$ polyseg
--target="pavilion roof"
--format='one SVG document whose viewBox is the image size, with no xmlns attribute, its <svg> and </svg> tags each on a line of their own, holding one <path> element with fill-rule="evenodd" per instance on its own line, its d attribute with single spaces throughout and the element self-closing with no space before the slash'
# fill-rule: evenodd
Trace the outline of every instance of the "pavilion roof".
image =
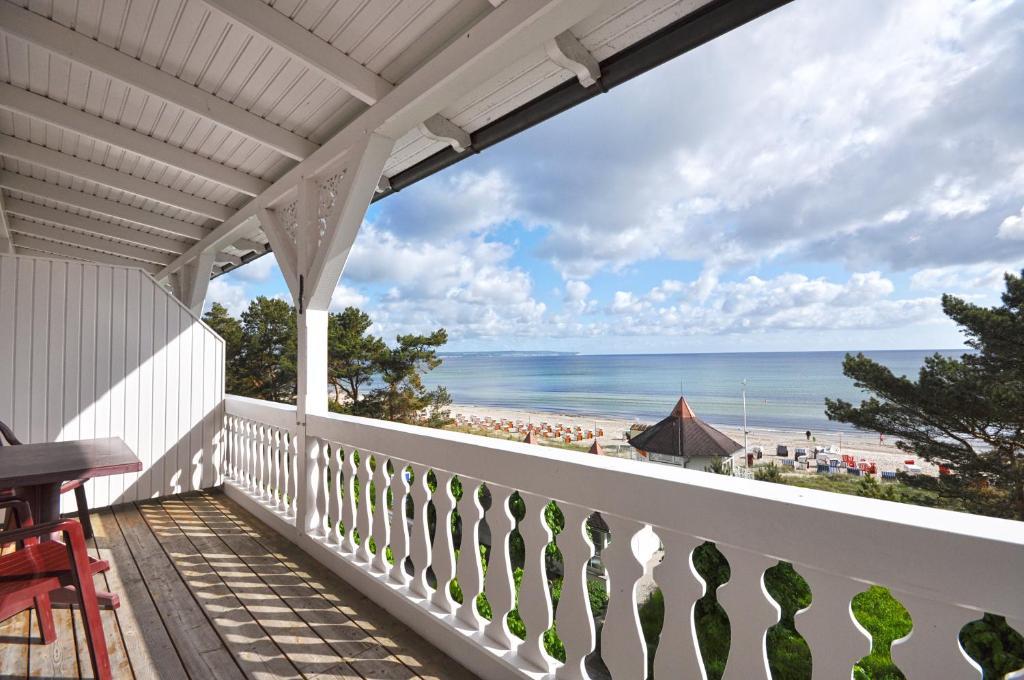
<svg viewBox="0 0 1024 680">
<path fill-rule="evenodd" d="M 684 397 L 680 397 L 671 414 L 654 425 L 630 438 L 630 445 L 637 449 L 652 453 L 685 457 L 726 457 L 743 448 L 740 444 L 696 416 Z"/>
</svg>

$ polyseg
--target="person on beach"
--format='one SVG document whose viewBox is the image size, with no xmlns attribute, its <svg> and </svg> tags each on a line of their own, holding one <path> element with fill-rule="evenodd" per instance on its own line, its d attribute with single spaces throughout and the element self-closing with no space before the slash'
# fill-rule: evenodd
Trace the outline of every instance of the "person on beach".
<svg viewBox="0 0 1024 680">
<path fill-rule="evenodd" d="M 810 441 L 812 436 L 812 434 L 810 430 L 807 430 L 805 434 L 807 441 Z"/>
</svg>

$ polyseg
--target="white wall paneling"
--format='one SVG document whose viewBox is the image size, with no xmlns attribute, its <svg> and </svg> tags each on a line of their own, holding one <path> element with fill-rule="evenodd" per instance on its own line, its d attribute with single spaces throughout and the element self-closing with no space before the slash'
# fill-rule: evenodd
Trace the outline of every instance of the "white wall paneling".
<svg viewBox="0 0 1024 680">
<path fill-rule="evenodd" d="M 217 470 L 224 403 L 224 341 L 143 271 L 125 267 L 3 254 L 0 258 L 0 417 L 25 443 L 120 435 L 143 462 L 142 473 L 96 478 L 86 486 L 91 506 L 98 507 L 215 485 L 219 477 Z M 66 498 L 64 510 L 73 508 L 73 499 Z"/>
</svg>

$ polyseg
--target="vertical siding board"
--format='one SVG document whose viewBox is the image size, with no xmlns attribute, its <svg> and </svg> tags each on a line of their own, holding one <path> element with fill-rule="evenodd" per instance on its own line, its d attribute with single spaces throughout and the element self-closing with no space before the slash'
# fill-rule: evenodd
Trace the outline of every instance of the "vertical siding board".
<svg viewBox="0 0 1024 680">
<path fill-rule="evenodd" d="M 140 445 L 137 452 L 145 470 L 149 469 L 153 462 L 152 447 L 147 444 L 151 435 L 154 415 L 152 395 L 154 390 L 164 388 L 162 383 L 154 379 L 153 362 L 154 344 L 154 312 L 153 303 L 155 290 L 150 281 L 140 276 L 140 310 L 139 325 L 140 333 L 138 369 L 140 378 L 140 388 L 138 406 L 138 422 Z M 145 479 L 140 478 L 137 484 L 137 493 L 140 498 L 152 497 L 152 492 L 150 475 L 144 475 Z"/>
<path fill-rule="evenodd" d="M 166 404 L 169 396 L 176 388 L 172 382 L 167 379 L 167 346 L 169 337 L 167 319 L 168 297 L 158 290 L 154 296 L 154 335 L 155 341 L 153 363 L 153 407 L 152 430 L 150 439 L 151 460 L 146 484 L 143 490 L 148 498 L 154 495 L 164 486 L 164 469 L 167 446 L 167 413 Z"/>
<path fill-rule="evenodd" d="M 46 393 L 47 399 L 47 422 L 46 441 L 55 441 L 61 438 L 65 426 L 63 402 L 65 383 L 65 324 L 67 313 L 67 282 L 68 266 L 67 262 L 53 261 L 51 265 L 50 298 L 48 302 L 48 330 L 48 355 L 49 361 Z"/>
<path fill-rule="evenodd" d="M 111 324 L 113 300 L 113 269 L 109 267 L 98 267 L 96 289 L 96 347 L 94 355 L 95 359 L 95 427 L 93 436 L 98 438 L 111 436 L 111 366 L 113 357 L 111 350 Z M 103 506 L 111 504 L 109 475 L 92 479 L 93 505 Z"/>
<path fill-rule="evenodd" d="M 174 390 L 168 393 L 165 406 L 166 441 L 162 490 L 170 489 L 177 479 L 179 438 L 178 432 L 179 423 L 180 363 L 180 319 L 178 305 L 169 302 L 167 308 L 167 339 L 166 384 L 174 386 Z"/>
<path fill-rule="evenodd" d="M 110 435 L 126 438 L 126 411 L 128 407 L 126 395 L 126 314 L 128 269 L 115 268 L 111 270 L 112 279 L 110 333 Z M 126 475 L 116 475 L 108 478 L 109 504 L 119 503 L 125 493 Z"/>
<path fill-rule="evenodd" d="M 147 434 L 139 429 L 139 412 L 137 407 L 140 402 L 140 323 L 141 291 L 147 283 L 136 269 L 127 273 L 128 281 L 125 299 L 125 363 L 126 367 L 125 390 L 126 405 L 131 409 L 126 413 L 125 424 L 125 443 L 142 458 Z M 146 474 L 132 473 L 125 476 L 124 485 L 123 502 L 129 502 L 145 498 L 140 489 L 141 477 Z"/>
<path fill-rule="evenodd" d="M 4 379 L 0 381 L 0 421 L 13 425 L 14 383 L 13 374 L 15 343 L 15 315 L 17 272 L 17 259 L 8 255 L 0 255 L 0 319 L 4 322 L 0 323 L 0 367 L 9 367 L 3 375 Z"/>
<path fill-rule="evenodd" d="M 16 338 L 13 372 L 14 394 L 19 396 L 14 400 L 11 426 L 17 436 L 27 441 L 30 434 L 30 401 L 22 395 L 29 395 L 31 389 L 32 321 L 32 291 L 34 280 L 34 260 L 19 259 L 17 265 L 17 295 L 14 321 Z"/>
<path fill-rule="evenodd" d="M 32 296 L 30 300 L 32 311 L 32 326 L 30 331 L 32 338 L 30 379 L 32 387 L 26 396 L 30 404 L 30 425 L 19 436 L 26 438 L 26 441 L 36 442 L 47 441 L 47 427 L 46 423 L 47 409 L 46 389 L 48 385 L 48 366 L 47 358 L 49 334 L 48 328 L 49 316 L 46 310 L 49 302 L 50 263 L 45 261 L 36 261 L 33 272 Z"/>
<path fill-rule="evenodd" d="M 64 427 L 61 436 L 62 440 L 70 440 L 80 438 L 80 409 L 81 347 L 82 307 L 82 285 L 84 273 L 83 265 L 70 262 L 67 266 L 67 284 L 68 298 L 66 308 L 65 340 L 64 411 Z"/>
<path fill-rule="evenodd" d="M 204 381 L 203 345 L 202 330 L 200 326 L 190 323 L 190 330 L 192 349 L 191 373 L 192 377 L 191 414 L 190 422 L 194 425 L 191 431 L 192 446 L 190 451 L 191 457 L 188 468 L 189 472 L 189 490 L 200 488 L 202 484 L 202 469 L 201 460 L 206 451 L 206 443 L 204 437 L 203 385 Z"/>
<path fill-rule="evenodd" d="M 191 370 L 192 348 L 190 329 L 186 313 L 179 308 L 178 313 L 178 342 L 180 357 L 178 369 L 178 381 L 179 386 L 178 399 L 179 422 L 178 427 L 179 442 L 175 483 L 175 492 L 180 492 L 188 489 L 190 473 L 189 462 L 191 458 L 191 411 L 192 377 Z"/>
<path fill-rule="evenodd" d="M 221 481 L 221 463 L 227 452 L 223 428 L 225 355 L 223 341 L 150 278 L 137 269 L 2 254 L 0 258 L 0 318 L 10 322 L 0 324 L 0 418 L 31 442 L 121 435 L 145 466 L 143 474 L 96 478 L 85 487 L 91 504 L 96 507 L 215 485 Z M 62 499 L 65 511 L 74 509 L 73 498 Z"/>
<path fill-rule="evenodd" d="M 96 265 L 87 264 L 83 266 L 82 289 L 82 312 L 80 362 L 79 403 L 80 414 L 79 423 L 79 437 L 85 439 L 94 438 L 96 430 L 95 418 L 96 380 L 96 355 L 97 285 L 98 273 Z M 97 506 L 94 489 L 96 481 L 90 481 L 86 486 L 90 507 Z"/>
</svg>

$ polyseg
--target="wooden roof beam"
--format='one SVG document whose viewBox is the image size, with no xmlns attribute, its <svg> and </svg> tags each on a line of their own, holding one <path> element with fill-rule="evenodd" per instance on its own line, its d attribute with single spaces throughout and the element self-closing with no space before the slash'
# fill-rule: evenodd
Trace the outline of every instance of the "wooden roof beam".
<svg viewBox="0 0 1024 680">
<path fill-rule="evenodd" d="M 204 227 L 139 208 L 11 172 L 0 171 L 0 187 L 10 190 L 130 222 L 164 232 L 171 235 L 199 241 L 211 231 Z"/>
<path fill-rule="evenodd" d="M 272 148 L 294 160 L 302 160 L 318 148 L 314 143 L 273 123 L 153 66 L 38 14 L 6 0 L 0 0 L 0 31 L 15 36 L 69 60 L 106 75 L 183 108 Z"/>
<path fill-rule="evenodd" d="M 232 208 L 129 174 L 39 145 L 6 135 L 0 135 L 0 155 L 6 156 L 61 172 L 133 194 L 220 221 L 230 218 L 235 212 Z"/>
</svg>

